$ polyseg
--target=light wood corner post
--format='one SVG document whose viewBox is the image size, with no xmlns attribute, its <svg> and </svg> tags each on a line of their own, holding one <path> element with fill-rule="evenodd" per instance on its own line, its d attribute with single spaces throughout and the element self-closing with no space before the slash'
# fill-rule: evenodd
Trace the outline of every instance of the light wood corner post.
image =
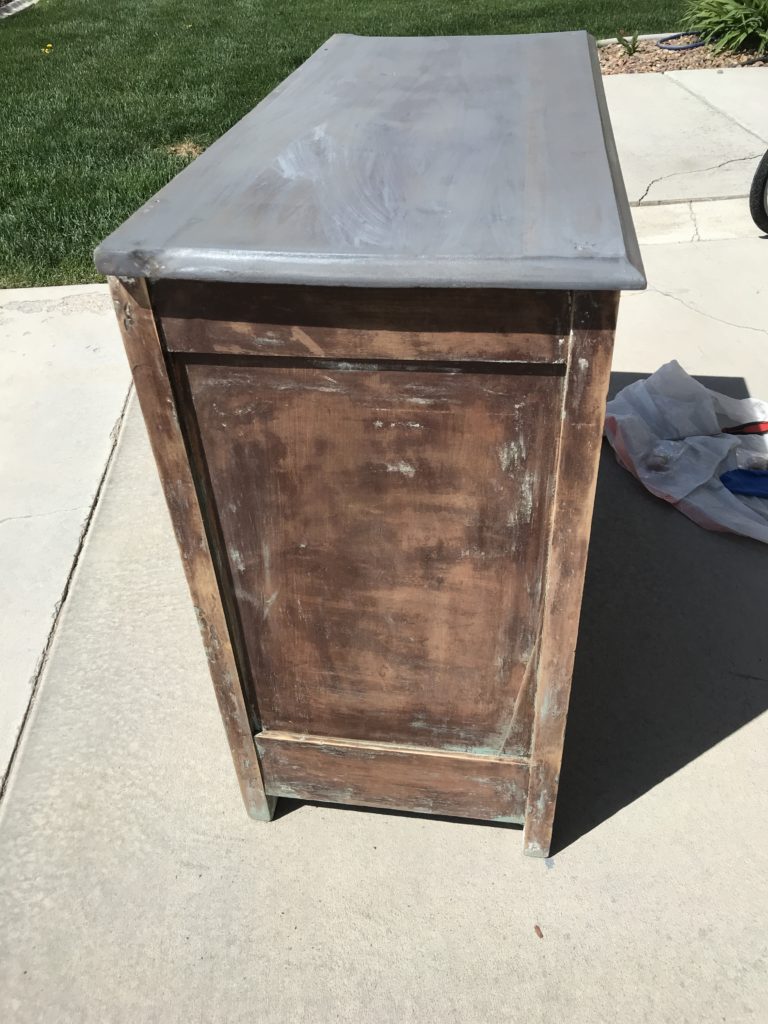
<svg viewBox="0 0 768 1024">
<path fill-rule="evenodd" d="M 587 558 L 619 294 L 615 292 L 592 292 L 573 295 L 573 308 L 558 454 L 557 483 L 553 503 L 551 543 L 546 572 L 545 595 L 530 766 L 529 787 L 524 830 L 524 852 L 530 856 L 547 857 L 550 849 L 579 621 L 582 592 Z"/>
<path fill-rule="evenodd" d="M 110 278 L 109 282 L 112 296 L 140 405 L 146 424 L 201 632 L 217 699 L 227 735 L 246 809 L 252 818 L 270 821 L 276 800 L 265 793 L 229 628 L 221 599 L 214 565 L 197 493 L 190 468 L 185 440 L 178 416 L 164 351 L 157 328 L 146 279 L 141 278 Z"/>
</svg>

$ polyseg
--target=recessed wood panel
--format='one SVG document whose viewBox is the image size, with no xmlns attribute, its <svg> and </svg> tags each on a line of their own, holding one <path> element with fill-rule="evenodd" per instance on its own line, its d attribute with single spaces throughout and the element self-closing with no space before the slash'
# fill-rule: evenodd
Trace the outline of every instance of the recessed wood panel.
<svg viewBox="0 0 768 1024">
<path fill-rule="evenodd" d="M 548 371 L 530 374 L 286 367 L 192 364 L 187 373 L 264 729 L 482 753 L 526 753 L 530 741 L 531 679 L 536 659 L 555 447 L 563 378 Z"/>
<path fill-rule="evenodd" d="M 328 737 L 310 738 L 270 732 L 258 734 L 255 738 L 267 790 L 271 795 L 348 804 L 379 806 L 408 811 L 509 822 L 523 821 L 528 785 L 528 765 L 512 759 L 447 753 L 374 744 L 356 744 Z"/>
</svg>

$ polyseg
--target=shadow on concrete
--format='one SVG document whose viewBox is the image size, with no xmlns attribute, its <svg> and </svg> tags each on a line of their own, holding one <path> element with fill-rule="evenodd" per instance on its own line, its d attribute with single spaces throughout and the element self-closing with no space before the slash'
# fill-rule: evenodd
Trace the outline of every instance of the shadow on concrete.
<svg viewBox="0 0 768 1024">
<path fill-rule="evenodd" d="M 559 796 L 551 855 L 558 853 L 768 708 L 768 677 L 765 600 L 768 571 L 768 547 L 748 539 L 705 531 L 645 490 L 629 473 L 619 467 L 609 446 L 604 442 L 594 515 Z M 703 384 L 736 398 L 749 397 L 742 378 L 698 377 Z M 611 379 L 611 395 L 646 374 L 614 373 Z M 277 817 L 314 802 L 280 799 Z M 441 818 L 475 826 L 518 828 L 494 823 Z M 372 813 L 407 814 L 402 812 L 364 808 Z"/>
<path fill-rule="evenodd" d="M 648 492 L 618 464 L 604 441 L 594 516 L 552 853 L 558 852 L 768 709 L 768 673 L 766 636 L 765 591 L 768 575 L 768 546 L 745 538 L 705 531 Z M 745 382 L 739 378 L 698 377 L 707 386 L 737 398 L 749 397 Z M 612 374 L 611 393 L 646 375 Z"/>
<path fill-rule="evenodd" d="M 412 811 L 404 811 L 387 808 L 375 807 L 350 804 L 341 804 L 281 797 L 277 802 L 274 818 L 276 820 L 302 807 L 320 807 L 349 812 L 363 812 L 371 814 L 420 819 L 430 821 L 438 821 L 467 826 L 508 829 L 522 833 L 522 825 L 516 824 L 431 814 Z"/>
</svg>

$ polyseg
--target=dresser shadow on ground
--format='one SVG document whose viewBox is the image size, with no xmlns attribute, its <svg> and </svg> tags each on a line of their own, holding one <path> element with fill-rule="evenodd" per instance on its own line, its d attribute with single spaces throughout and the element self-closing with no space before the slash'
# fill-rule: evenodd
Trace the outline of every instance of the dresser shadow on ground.
<svg viewBox="0 0 768 1024">
<path fill-rule="evenodd" d="M 604 441 L 597 491 L 556 819 L 551 855 L 558 853 L 768 709 L 768 667 L 765 655 L 765 581 L 768 577 L 768 546 L 748 539 L 705 531 L 648 492 L 620 466 Z M 698 377 L 702 384 L 736 398 L 750 397 L 742 378 Z M 646 374 L 613 373 L 611 379 L 611 395 Z M 276 810 L 278 818 L 310 802 L 281 799 Z M 441 818 L 466 824 L 520 829 L 493 823 Z M 377 809 L 377 813 L 435 818 Z"/>
<path fill-rule="evenodd" d="M 592 531 L 552 853 L 556 854 L 768 709 L 768 672 L 765 637 L 765 581 L 768 577 L 768 546 L 745 538 L 706 531 L 648 492 L 620 466 L 604 441 Z M 736 398 L 750 397 L 742 378 L 698 377 L 707 386 Z M 611 379 L 612 394 L 644 375 L 616 374 Z"/>
</svg>

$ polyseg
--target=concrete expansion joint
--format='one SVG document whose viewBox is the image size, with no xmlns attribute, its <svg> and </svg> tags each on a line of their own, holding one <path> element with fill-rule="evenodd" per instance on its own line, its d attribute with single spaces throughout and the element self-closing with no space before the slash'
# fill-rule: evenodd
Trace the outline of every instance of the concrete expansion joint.
<svg viewBox="0 0 768 1024">
<path fill-rule="evenodd" d="M 29 701 L 11 752 L 4 777 L 0 778 L 0 802 L 6 793 L 22 741 L 35 703 L 54 639 L 57 633 L 61 618 L 84 547 L 117 449 L 117 444 L 133 389 L 130 384 L 117 421 L 110 435 L 110 449 L 88 513 L 82 527 L 72 562 L 61 594 L 55 606 L 53 617 L 43 648 L 30 681 Z M 1 519 L 0 524 L 15 519 L 38 518 L 34 515 L 28 515 Z M 53 513 L 40 513 L 39 515 L 52 515 Z"/>
<path fill-rule="evenodd" d="M 671 82 L 686 93 L 694 98 L 697 102 L 701 103 L 719 116 L 723 115 L 724 111 L 701 94 L 685 85 L 679 77 L 679 73 L 669 72 L 668 77 Z M 746 124 L 729 112 L 727 116 L 744 131 L 751 135 L 762 144 L 764 149 L 768 143 L 768 138 L 757 133 Z"/>
</svg>

